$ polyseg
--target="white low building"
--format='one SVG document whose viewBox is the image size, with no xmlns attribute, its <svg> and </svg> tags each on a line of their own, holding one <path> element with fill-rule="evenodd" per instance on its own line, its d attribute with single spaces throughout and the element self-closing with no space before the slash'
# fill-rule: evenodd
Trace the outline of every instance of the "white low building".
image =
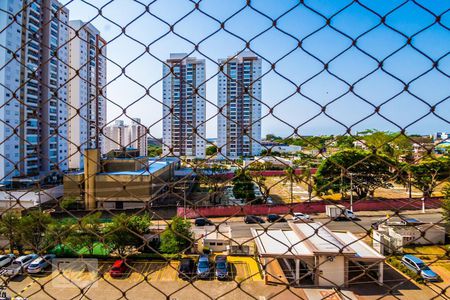
<svg viewBox="0 0 450 300">
<path fill-rule="evenodd" d="M 386 254 L 402 252 L 404 247 L 408 245 L 420 245 L 445 244 L 445 227 L 430 223 L 408 224 L 397 222 L 399 223 L 380 224 L 378 229 L 373 231 L 373 246 L 379 253 Z"/>
<path fill-rule="evenodd" d="M 299 223 L 289 222 L 290 230 L 272 229 L 265 230 L 257 228 L 251 229 L 256 245 L 257 253 L 263 265 L 261 269 L 266 270 L 264 266 L 276 260 L 288 267 L 282 270 L 290 270 L 290 274 L 285 274 L 286 278 L 291 278 L 294 284 L 307 285 L 326 287 L 346 286 L 365 276 L 370 276 L 369 280 L 383 284 L 383 268 L 385 257 L 373 249 L 350 232 L 333 232 L 320 223 Z M 264 275 L 266 279 L 273 275 L 266 271 Z"/>
<path fill-rule="evenodd" d="M 194 227 L 192 230 L 194 234 L 194 237 L 197 242 L 197 249 L 200 253 L 206 248 L 213 252 L 225 252 L 230 250 L 231 244 L 231 227 L 226 225 L 217 226 L 208 226 Z"/>
<path fill-rule="evenodd" d="M 0 193 L 0 209 L 15 208 L 20 209 L 33 207 L 52 200 L 57 200 L 62 197 L 64 192 L 63 185 L 59 185 L 50 188 L 34 189 L 1 190 Z"/>
</svg>

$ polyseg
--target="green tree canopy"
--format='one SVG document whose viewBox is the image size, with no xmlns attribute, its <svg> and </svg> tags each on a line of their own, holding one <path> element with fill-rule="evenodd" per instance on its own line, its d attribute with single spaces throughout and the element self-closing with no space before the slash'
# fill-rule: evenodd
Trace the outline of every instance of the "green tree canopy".
<svg viewBox="0 0 450 300">
<path fill-rule="evenodd" d="M 121 256 L 125 256 L 127 252 L 135 248 L 141 248 L 145 246 L 145 241 L 142 236 L 147 233 L 151 224 L 151 219 L 148 214 L 127 216 L 125 213 L 121 213 L 113 218 L 111 223 L 107 224 L 105 230 L 104 230 L 106 242 L 112 251 L 116 251 Z"/>
<path fill-rule="evenodd" d="M 191 246 L 192 242 L 191 224 L 190 222 L 179 217 L 175 216 L 166 230 L 161 234 L 161 238 L 160 251 L 164 253 L 174 254 L 177 253 L 181 253 L 187 250 Z"/>
<path fill-rule="evenodd" d="M 250 175 L 248 171 L 239 169 L 235 173 L 235 175 L 233 179 L 233 193 L 235 198 L 238 199 L 242 199 L 246 201 L 251 201 L 255 199 L 254 184 Z"/>
<path fill-rule="evenodd" d="M 32 211 L 20 219 L 20 238 L 24 245 L 30 248 L 34 251 L 40 253 L 46 250 L 47 246 L 48 239 L 46 239 L 45 235 L 49 226 L 53 223 L 53 220 L 49 214 L 38 211 Z"/>
<path fill-rule="evenodd" d="M 450 174 L 450 160 L 447 158 L 442 158 L 436 159 L 430 159 L 424 160 L 417 164 L 410 165 L 409 169 L 411 176 L 411 181 L 412 185 L 422 191 L 424 197 L 430 197 L 437 186 L 441 181 L 449 178 Z"/>
<path fill-rule="evenodd" d="M 102 234 L 102 226 L 100 218 L 102 213 L 97 212 L 96 213 L 84 216 L 78 223 L 74 228 L 74 230 L 67 240 L 68 244 L 75 250 L 79 250 L 84 248 L 88 249 L 89 254 L 94 254 L 94 248 L 95 244 L 99 241 Z"/>
<path fill-rule="evenodd" d="M 217 154 L 218 150 L 217 146 L 213 145 L 211 145 L 206 148 L 206 154 L 207 156 L 211 156 Z"/>
<path fill-rule="evenodd" d="M 339 192 L 343 194 L 350 190 L 351 176 L 353 183 L 353 191 L 361 198 L 367 197 L 369 193 L 373 193 L 376 188 L 382 187 L 387 188 L 391 187 L 390 179 L 392 175 L 389 169 L 390 163 L 387 157 L 377 155 L 367 151 L 351 149 L 338 152 L 332 155 L 322 162 L 315 175 L 316 189 L 323 193 L 330 191 L 334 193 Z"/>
<path fill-rule="evenodd" d="M 0 235 L 4 239 L 8 241 L 9 249 L 11 253 L 16 249 L 20 252 L 22 251 L 22 242 L 20 232 L 20 214 L 11 211 L 7 211 L 1 215 L 0 222 Z"/>
</svg>

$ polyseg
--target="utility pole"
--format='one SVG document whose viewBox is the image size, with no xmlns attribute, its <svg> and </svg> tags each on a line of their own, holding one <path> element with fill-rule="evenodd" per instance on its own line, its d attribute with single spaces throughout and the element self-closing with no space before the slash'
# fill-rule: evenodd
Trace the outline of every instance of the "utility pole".
<svg viewBox="0 0 450 300">
<path fill-rule="evenodd" d="M 353 173 L 350 173 L 350 209 L 353 213 Z"/>
</svg>

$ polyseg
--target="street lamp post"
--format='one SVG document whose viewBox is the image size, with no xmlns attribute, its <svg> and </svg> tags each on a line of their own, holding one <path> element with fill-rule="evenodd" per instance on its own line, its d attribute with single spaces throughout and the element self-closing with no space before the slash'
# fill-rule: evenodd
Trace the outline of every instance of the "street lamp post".
<svg viewBox="0 0 450 300">
<path fill-rule="evenodd" d="M 353 213 L 353 175 L 354 174 L 350 173 L 350 209 Z"/>
</svg>

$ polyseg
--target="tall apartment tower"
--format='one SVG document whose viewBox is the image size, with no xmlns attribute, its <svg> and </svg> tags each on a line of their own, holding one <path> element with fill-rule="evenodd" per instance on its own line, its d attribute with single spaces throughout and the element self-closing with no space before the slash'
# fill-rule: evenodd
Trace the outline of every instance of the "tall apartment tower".
<svg viewBox="0 0 450 300">
<path fill-rule="evenodd" d="M 219 108 L 218 123 L 218 140 L 217 142 L 222 154 L 220 156 L 235 159 L 241 157 L 259 155 L 261 151 L 261 124 L 260 120 L 261 116 L 261 68 L 262 62 L 260 58 L 256 56 L 251 52 L 247 51 L 242 53 L 237 56 L 218 60 L 220 66 L 223 66 L 223 71 L 219 73 L 218 80 L 218 104 Z"/>
<path fill-rule="evenodd" d="M 205 79 L 205 60 L 192 57 L 187 57 L 187 54 L 182 53 L 170 54 L 170 57 L 163 66 L 163 155 L 170 155 L 192 158 L 204 158 L 205 154 L 206 136 L 204 123 L 206 119 L 206 88 L 204 83 Z"/>
<path fill-rule="evenodd" d="M 44 176 L 54 171 L 58 172 L 67 170 L 68 166 L 67 119 L 67 102 L 68 98 L 67 85 L 69 71 L 68 66 L 68 27 L 69 11 L 56 0 L 2 0 L 0 4 L 0 26 L 5 29 L 0 34 L 0 103 L 0 142 L 0 182 L 9 181 L 12 177 L 23 176 Z M 16 22 L 12 21 L 17 13 Z"/>
<path fill-rule="evenodd" d="M 93 26 L 89 23 L 85 23 L 79 20 L 69 21 L 70 28 L 69 32 L 70 40 L 70 48 L 69 57 L 70 65 L 69 100 L 69 168 L 74 169 L 81 169 L 84 165 L 84 161 L 83 156 L 86 148 L 98 148 L 104 152 L 104 137 L 101 133 L 106 123 L 106 41 L 100 36 L 100 32 Z"/>
<path fill-rule="evenodd" d="M 147 128 L 141 124 L 141 120 L 138 118 L 134 118 L 131 125 L 125 125 L 124 120 L 116 120 L 114 124 L 104 128 L 105 140 L 104 144 L 105 150 L 105 154 L 112 150 L 118 150 L 126 148 L 129 149 L 138 149 L 141 156 L 147 156 Z"/>
<path fill-rule="evenodd" d="M 126 127 L 123 120 L 116 120 L 113 124 L 105 127 L 103 131 L 104 131 L 105 139 L 104 144 L 105 154 L 112 150 L 116 150 L 121 149 L 128 147 L 128 144 L 126 140 Z"/>
<path fill-rule="evenodd" d="M 132 148 L 139 149 L 140 156 L 147 156 L 148 151 L 147 142 L 147 128 L 141 124 L 141 119 L 139 118 L 134 118 L 132 123 L 129 128 L 129 136 L 130 144 Z"/>
</svg>

